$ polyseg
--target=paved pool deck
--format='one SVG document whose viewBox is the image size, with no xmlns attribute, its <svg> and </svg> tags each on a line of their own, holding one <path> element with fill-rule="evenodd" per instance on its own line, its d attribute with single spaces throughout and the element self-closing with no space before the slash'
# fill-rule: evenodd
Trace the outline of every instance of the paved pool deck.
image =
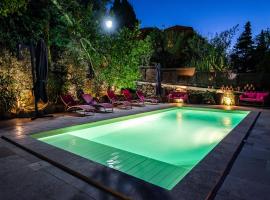
<svg viewBox="0 0 270 200">
<path fill-rule="evenodd" d="M 270 111 L 262 111 L 260 116 L 246 141 L 241 151 L 233 165 L 223 184 L 219 190 L 215 199 L 218 200 L 270 200 Z"/>
<path fill-rule="evenodd" d="M 71 175 L 47 162 L 0 138 L 0 199 L 25 199 L 29 200 L 34 199 L 115 199 L 117 198 L 102 190 L 90 185 L 84 181 Z M 210 198 L 222 200 L 225 199 L 234 199 L 238 200 L 249 199 L 269 199 L 270 193 L 270 110 L 251 108 L 239 108 L 249 110 L 260 111 L 261 113 L 242 149 L 224 180 L 222 184 L 218 189 L 216 195 Z M 170 107 L 172 105 L 166 104 L 152 105 L 144 107 L 136 107 L 131 110 L 116 110 L 115 113 L 107 114 L 96 114 L 92 116 L 81 117 L 76 114 L 71 114 L 65 113 L 57 114 L 52 118 L 48 118 L 38 119 L 33 122 L 28 119 L 16 119 L 5 121 L 0 121 L 0 136 L 6 136 L 19 138 L 34 133 L 79 124 L 132 114 Z M 147 194 L 141 194 L 140 199 L 147 199 Z M 121 186 L 121 180 L 117 180 Z M 193 197 L 184 199 L 192 199 Z"/>
</svg>

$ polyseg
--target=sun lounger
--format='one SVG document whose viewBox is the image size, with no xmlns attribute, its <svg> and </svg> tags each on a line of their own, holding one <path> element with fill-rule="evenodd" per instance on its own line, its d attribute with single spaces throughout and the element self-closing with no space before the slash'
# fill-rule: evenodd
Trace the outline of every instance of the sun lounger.
<svg viewBox="0 0 270 200">
<path fill-rule="evenodd" d="M 98 110 L 103 110 L 105 112 L 113 112 L 113 105 L 110 103 L 99 103 L 96 101 L 94 99 L 90 94 L 82 94 L 81 96 L 83 100 L 84 100 L 86 104 L 94 107 Z"/>
</svg>

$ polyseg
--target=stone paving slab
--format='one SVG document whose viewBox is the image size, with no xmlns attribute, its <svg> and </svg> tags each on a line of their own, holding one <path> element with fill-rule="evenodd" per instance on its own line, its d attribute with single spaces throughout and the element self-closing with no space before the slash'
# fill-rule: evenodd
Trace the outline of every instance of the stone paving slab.
<svg viewBox="0 0 270 200">
<path fill-rule="evenodd" d="M 270 160 L 270 112 L 266 111 L 261 113 L 261 114 L 236 160 L 229 174 L 226 178 L 215 199 L 220 200 L 227 199 L 260 200 L 270 200 L 270 170 L 269 166 Z"/>
<path fill-rule="evenodd" d="M 148 105 L 144 107 L 135 107 L 134 109 L 128 110 L 119 109 L 115 109 L 114 113 L 97 113 L 93 116 L 82 116 L 75 113 L 64 113 L 54 114 L 54 118 L 42 118 L 32 121 L 29 119 L 15 119 L 4 121 L 0 121 L 0 135 L 5 135 L 12 136 L 12 135 L 16 137 L 26 135 L 32 134 L 38 132 L 56 129 L 65 127 L 92 122 L 109 119 L 128 115 L 133 114 L 167 108 L 173 107 L 173 104 L 160 104 L 158 105 Z"/>
<path fill-rule="evenodd" d="M 223 196 L 229 198 L 233 197 L 237 197 L 238 199 L 249 200 L 269 200 L 269 198 L 270 186 L 258 183 L 255 184 L 253 181 L 249 181 L 245 179 L 239 178 L 234 177 L 230 175 L 228 175 L 220 191 L 219 191 L 218 195 Z M 217 199 L 219 199 L 218 196 Z"/>
<path fill-rule="evenodd" d="M 9 157 L 7 156 L 15 155 L 15 153 L 9 149 L 5 147 L 0 147 L 0 158 Z"/>
<path fill-rule="evenodd" d="M 0 139 L 0 146 L 8 149 L 13 152 L 13 154 L 0 159 L 0 199 L 7 200 L 18 200 L 16 199 L 25 200 L 62 199 L 82 200 L 105 199 L 113 200 L 114 198 L 82 181 L 47 163 L 37 158 L 33 159 L 34 156 Z"/>
<path fill-rule="evenodd" d="M 241 155 L 244 157 L 246 157 L 258 159 L 270 160 L 270 150 L 265 149 L 261 148 L 255 148 L 251 145 L 246 144 L 243 148 L 241 152 Z"/>
<path fill-rule="evenodd" d="M 267 167 L 267 160 L 263 159 L 253 158 L 248 158 L 241 156 L 236 160 L 236 161 L 232 170 L 231 171 L 230 175 L 238 178 L 242 178 L 247 180 L 249 181 L 253 181 L 257 183 L 265 184 L 270 186 L 270 173 L 266 167 Z"/>
</svg>

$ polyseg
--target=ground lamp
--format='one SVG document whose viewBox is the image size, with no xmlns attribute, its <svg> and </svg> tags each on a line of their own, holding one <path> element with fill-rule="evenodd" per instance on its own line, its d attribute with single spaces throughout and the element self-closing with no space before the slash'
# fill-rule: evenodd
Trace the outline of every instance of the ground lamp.
<svg viewBox="0 0 270 200">
<path fill-rule="evenodd" d="M 222 100 L 222 104 L 227 106 L 231 106 L 235 104 L 234 95 L 232 92 L 225 92 L 223 95 Z"/>
</svg>

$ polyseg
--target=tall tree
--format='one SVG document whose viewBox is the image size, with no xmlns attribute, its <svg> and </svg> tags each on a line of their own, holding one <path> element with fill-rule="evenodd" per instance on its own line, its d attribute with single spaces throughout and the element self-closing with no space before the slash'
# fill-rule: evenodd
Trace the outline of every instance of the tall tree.
<svg viewBox="0 0 270 200">
<path fill-rule="evenodd" d="M 124 26 L 130 28 L 134 28 L 138 22 L 138 20 L 137 20 L 135 12 L 132 6 L 128 1 L 129 0 L 122 0 L 123 12 L 123 13 L 125 17 L 125 19 Z"/>
<path fill-rule="evenodd" d="M 270 58 L 269 39 L 269 30 L 262 30 L 260 34 L 256 37 L 256 47 L 254 55 L 254 61 L 256 64 L 256 70 L 259 72 L 269 72 L 270 70 Z"/>
<path fill-rule="evenodd" d="M 260 34 L 256 37 L 256 47 L 254 53 L 254 61 L 256 64 L 260 62 L 262 60 L 263 60 L 267 51 L 267 49 L 266 32 L 262 30 Z"/>
<path fill-rule="evenodd" d="M 128 1 L 129 0 L 115 0 L 112 7 L 110 11 L 115 15 L 117 22 L 119 30 L 120 29 L 124 27 L 131 28 L 131 29 L 135 28 L 137 23 L 138 23 L 135 12 L 132 6 Z"/>
<path fill-rule="evenodd" d="M 238 39 L 236 45 L 235 45 L 233 53 L 231 57 L 231 60 L 234 67 L 237 71 L 242 72 L 254 71 L 255 67 L 252 58 L 252 56 L 254 52 L 254 43 L 252 39 L 252 36 L 251 23 L 248 21 L 245 25 L 244 31 L 243 32 Z"/>
</svg>

